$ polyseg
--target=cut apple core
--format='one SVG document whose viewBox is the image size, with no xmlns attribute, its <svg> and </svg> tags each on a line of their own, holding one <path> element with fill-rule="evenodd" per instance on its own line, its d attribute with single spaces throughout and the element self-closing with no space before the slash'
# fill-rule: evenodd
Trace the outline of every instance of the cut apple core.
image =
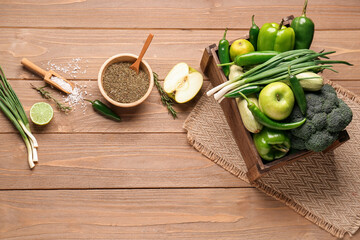
<svg viewBox="0 0 360 240">
<path fill-rule="evenodd" d="M 184 78 L 183 84 L 180 85 L 175 91 L 175 101 L 179 103 L 183 103 L 188 101 L 192 99 L 199 91 L 201 88 L 203 83 L 203 79 L 202 75 L 198 72 L 193 72 Z"/>
<path fill-rule="evenodd" d="M 176 65 L 175 65 L 171 71 L 169 72 L 164 81 L 164 88 L 165 92 L 169 93 L 173 93 L 182 83 L 183 82 L 185 77 L 189 74 L 189 68 L 187 64 L 185 63 L 180 63 Z"/>
<path fill-rule="evenodd" d="M 164 89 L 166 93 L 178 103 L 184 103 L 191 100 L 198 93 L 202 86 L 203 82 L 203 77 L 200 73 L 195 70 L 191 68 L 185 63 L 179 63 L 173 67 L 164 80 Z"/>
</svg>

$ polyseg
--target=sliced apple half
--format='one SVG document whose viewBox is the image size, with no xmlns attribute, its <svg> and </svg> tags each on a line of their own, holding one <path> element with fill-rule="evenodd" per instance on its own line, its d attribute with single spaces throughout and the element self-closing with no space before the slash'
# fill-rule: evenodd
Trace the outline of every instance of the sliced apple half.
<svg viewBox="0 0 360 240">
<path fill-rule="evenodd" d="M 190 67 L 185 63 L 179 63 L 173 67 L 164 80 L 164 91 L 172 98 L 179 103 L 184 103 L 189 101 L 194 98 L 201 88 L 203 83 L 203 76 L 199 72 L 194 69 Z"/>
</svg>

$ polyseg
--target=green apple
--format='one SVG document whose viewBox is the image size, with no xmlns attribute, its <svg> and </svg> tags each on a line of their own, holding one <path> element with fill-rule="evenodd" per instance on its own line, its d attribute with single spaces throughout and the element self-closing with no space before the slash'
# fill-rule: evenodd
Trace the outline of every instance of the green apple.
<svg viewBox="0 0 360 240">
<path fill-rule="evenodd" d="M 179 103 L 184 103 L 189 101 L 194 98 L 201 88 L 203 84 L 203 77 L 201 73 L 190 67 L 185 63 L 181 62 L 183 63 L 179 63 L 172 68 L 164 80 L 164 91 L 172 98 Z"/>
<path fill-rule="evenodd" d="M 247 53 L 255 51 L 253 46 L 248 40 L 244 39 L 238 39 L 231 44 L 230 49 L 230 57 L 233 62 L 234 60 L 237 55 L 241 55 Z"/>
<path fill-rule="evenodd" d="M 259 102 L 260 110 L 266 115 L 271 118 L 275 120 L 282 120 L 288 117 L 292 111 L 295 101 L 293 92 L 289 86 L 282 82 L 275 82 L 269 84 L 262 89 L 259 95 Z"/>
</svg>

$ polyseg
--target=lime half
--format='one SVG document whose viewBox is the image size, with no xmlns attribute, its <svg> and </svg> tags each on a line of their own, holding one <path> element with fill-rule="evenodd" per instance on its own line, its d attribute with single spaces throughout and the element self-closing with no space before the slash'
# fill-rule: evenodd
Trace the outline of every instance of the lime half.
<svg viewBox="0 0 360 240">
<path fill-rule="evenodd" d="M 30 110 L 30 117 L 33 123 L 34 123 L 38 125 L 45 125 L 49 123 L 53 117 L 53 109 L 50 104 L 43 102 L 38 102 L 33 105 Z"/>
</svg>

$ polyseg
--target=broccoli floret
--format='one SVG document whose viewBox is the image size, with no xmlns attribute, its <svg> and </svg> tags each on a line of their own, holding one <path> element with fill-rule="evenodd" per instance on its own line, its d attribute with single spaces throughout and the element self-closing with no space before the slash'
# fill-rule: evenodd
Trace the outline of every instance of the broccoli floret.
<svg viewBox="0 0 360 240">
<path fill-rule="evenodd" d="M 299 150 L 304 150 L 306 149 L 305 142 L 303 139 L 296 137 L 292 135 L 291 136 L 290 140 L 291 142 L 291 148 Z"/>
<path fill-rule="evenodd" d="M 325 130 L 321 131 L 319 131 L 312 135 L 311 136 L 306 142 L 305 140 L 305 145 L 306 149 L 311 150 L 317 152 L 323 151 L 324 150 L 334 142 L 337 138 L 338 134 L 332 134 Z"/>
<path fill-rule="evenodd" d="M 327 115 L 327 128 L 329 132 L 337 132 L 341 131 L 351 122 L 352 118 L 352 112 L 351 110 L 346 104 L 343 100 L 339 99 L 339 107 L 333 110 L 332 111 L 332 112 Z"/>
<path fill-rule="evenodd" d="M 313 92 L 309 93 L 306 93 L 306 97 L 307 103 L 308 108 L 312 108 L 317 109 L 319 105 L 320 106 L 321 106 L 323 102 L 323 95 L 320 94 L 320 92 Z M 319 108 L 318 110 L 320 110 Z"/>
<path fill-rule="evenodd" d="M 338 108 L 339 104 L 339 100 L 336 95 L 331 94 L 327 94 L 324 96 L 326 96 L 324 101 L 322 105 L 322 111 L 328 114 L 329 113 L 333 110 L 337 108 Z"/>
<path fill-rule="evenodd" d="M 307 120 L 303 125 L 297 128 L 295 128 L 291 130 L 291 134 L 299 138 L 303 139 L 307 139 L 313 134 L 316 132 L 316 129 L 311 121 Z"/>
<path fill-rule="evenodd" d="M 327 114 L 324 112 L 320 113 L 316 113 L 313 117 L 311 121 L 311 122 L 314 126 L 317 131 L 324 129 L 326 126 L 327 128 Z"/>
<path fill-rule="evenodd" d="M 298 105 L 295 105 L 290 116 L 289 117 L 286 121 L 289 122 L 294 122 L 301 121 L 304 117 Z"/>
<path fill-rule="evenodd" d="M 337 95 L 336 91 L 331 85 L 327 84 L 326 84 L 320 89 L 320 93 L 324 95 L 334 95 L 335 98 Z"/>
<path fill-rule="evenodd" d="M 322 88 L 321 90 L 317 92 L 305 93 L 307 102 L 306 122 L 301 127 L 293 129 L 290 132 L 292 143 L 292 147 L 299 150 L 306 149 L 318 152 L 325 150 L 329 146 L 337 139 L 339 132 L 343 130 L 352 120 L 352 111 L 343 100 L 338 99 L 335 89 L 330 85 L 326 84 Z M 297 106 L 295 107 L 288 119 L 294 121 L 298 121 L 303 118 Z"/>
<path fill-rule="evenodd" d="M 321 110 L 323 103 L 324 99 L 323 98 L 320 94 L 312 93 L 308 93 L 307 95 L 306 93 L 307 109 L 306 116 L 308 119 L 312 119 L 313 116 L 317 113 L 321 112 Z"/>
</svg>

